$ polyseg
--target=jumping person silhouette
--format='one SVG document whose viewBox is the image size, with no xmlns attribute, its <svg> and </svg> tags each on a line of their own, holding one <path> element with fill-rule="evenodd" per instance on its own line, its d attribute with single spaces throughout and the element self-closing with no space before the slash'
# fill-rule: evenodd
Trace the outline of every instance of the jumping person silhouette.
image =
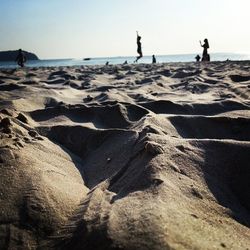
<svg viewBox="0 0 250 250">
<path fill-rule="evenodd" d="M 24 63 L 26 62 L 26 58 L 24 53 L 21 48 L 20 50 L 19 48 L 18 54 L 15 61 L 17 62 L 17 63 L 20 67 L 24 67 Z"/>
<path fill-rule="evenodd" d="M 202 61 L 210 61 L 210 54 L 209 56 L 207 49 L 208 51 L 209 47 L 208 39 L 204 39 L 204 43 L 203 45 L 200 40 L 200 44 L 202 48 L 203 46 Z"/>
<path fill-rule="evenodd" d="M 137 55 L 135 62 L 136 62 L 141 58 L 143 57 L 142 51 L 141 40 L 141 36 L 138 35 L 138 30 L 137 32 L 137 52 L 139 55 L 138 57 Z"/>
</svg>

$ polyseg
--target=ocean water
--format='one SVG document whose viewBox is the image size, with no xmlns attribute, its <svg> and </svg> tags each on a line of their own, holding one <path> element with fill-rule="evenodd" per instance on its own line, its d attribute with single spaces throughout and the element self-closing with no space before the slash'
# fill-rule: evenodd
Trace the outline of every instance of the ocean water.
<svg viewBox="0 0 250 250">
<path fill-rule="evenodd" d="M 31 60 L 26 62 L 25 67 L 47 67 L 66 66 L 70 66 L 93 65 L 104 65 L 108 61 L 110 65 L 121 64 L 126 61 L 130 64 L 134 62 L 135 57 L 104 57 L 100 58 L 91 58 L 90 60 L 86 61 L 82 59 L 61 59 L 39 60 Z M 156 59 L 158 63 L 177 62 L 190 62 L 195 61 L 196 54 L 182 54 L 184 55 L 178 54 L 180 55 L 156 55 Z M 231 60 L 250 60 L 250 55 L 246 54 L 226 53 L 210 53 L 211 61 L 224 61 L 228 59 Z M 16 68 L 17 64 L 14 62 L 4 62 L 0 61 L 0 68 Z M 137 63 L 152 63 L 152 56 L 145 56 Z"/>
</svg>

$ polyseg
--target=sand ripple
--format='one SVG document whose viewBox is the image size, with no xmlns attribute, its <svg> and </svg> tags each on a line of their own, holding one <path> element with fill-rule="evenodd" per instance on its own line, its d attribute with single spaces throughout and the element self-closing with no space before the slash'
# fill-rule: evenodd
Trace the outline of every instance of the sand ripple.
<svg viewBox="0 0 250 250">
<path fill-rule="evenodd" d="M 250 89 L 249 62 L 218 62 L 207 64 L 183 63 L 148 65 L 93 66 L 0 70 L 0 165 L 1 169 L 0 194 L 1 207 L 0 222 L 0 249 L 223 249 L 246 249 L 250 244 L 250 194 L 249 190 L 250 168 Z"/>
</svg>

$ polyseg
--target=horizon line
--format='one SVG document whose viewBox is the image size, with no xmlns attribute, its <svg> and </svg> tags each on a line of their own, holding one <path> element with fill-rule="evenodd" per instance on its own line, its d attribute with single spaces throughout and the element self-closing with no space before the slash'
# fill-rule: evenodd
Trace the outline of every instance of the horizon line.
<svg viewBox="0 0 250 250">
<path fill-rule="evenodd" d="M 96 56 L 90 57 L 92 56 L 78 57 L 70 57 L 66 58 L 60 57 L 62 58 L 39 58 L 39 60 L 76 60 L 82 60 L 85 58 L 96 59 L 113 58 L 123 58 L 130 57 L 132 58 L 137 56 L 135 55 L 123 55 L 121 56 Z M 179 53 L 175 54 L 154 54 L 154 55 L 159 57 L 164 56 L 186 56 L 190 55 L 203 54 L 201 53 L 186 53 L 180 54 L 182 53 Z M 240 52 L 212 52 L 211 55 L 220 54 L 228 54 L 243 55 L 250 56 L 250 53 Z M 142 57 L 152 57 L 152 55 L 145 55 Z"/>
</svg>

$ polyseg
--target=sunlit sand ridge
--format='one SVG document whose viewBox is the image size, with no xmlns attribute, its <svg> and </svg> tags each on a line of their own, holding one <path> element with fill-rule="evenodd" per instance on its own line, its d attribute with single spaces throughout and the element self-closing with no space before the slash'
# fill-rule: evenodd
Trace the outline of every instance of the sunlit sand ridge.
<svg viewBox="0 0 250 250">
<path fill-rule="evenodd" d="M 208 64 L 180 63 L 149 65 L 130 65 L 18 69 L 0 70 L 0 165 L 1 169 L 0 182 L 1 221 L 0 228 L 0 249 L 188 249 L 247 249 L 250 245 L 250 194 L 249 190 L 250 168 L 250 62 L 218 62 Z"/>
</svg>

